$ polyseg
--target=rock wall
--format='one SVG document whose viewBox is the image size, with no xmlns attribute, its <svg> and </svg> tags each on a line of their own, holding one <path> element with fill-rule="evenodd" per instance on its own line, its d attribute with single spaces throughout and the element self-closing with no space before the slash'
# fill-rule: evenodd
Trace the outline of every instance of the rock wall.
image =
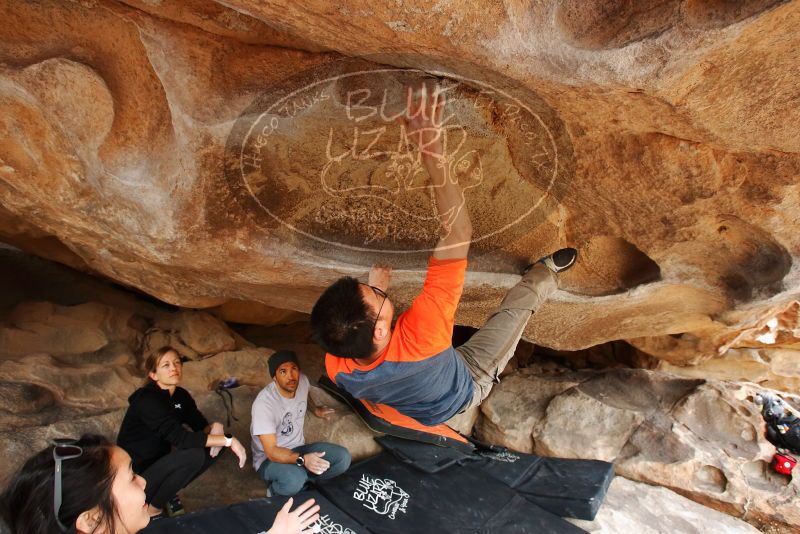
<svg viewBox="0 0 800 534">
<path fill-rule="evenodd" d="M 275 349 L 296 350 L 303 370 L 314 384 L 324 371 L 323 352 L 310 339 L 307 323 L 269 328 L 243 329 L 250 342 L 209 313 L 176 309 L 148 301 L 82 274 L 0 247 L 0 453 L 9 460 L 0 464 L 0 487 L 4 487 L 31 452 L 45 447 L 49 438 L 76 437 L 89 431 L 115 439 L 128 404 L 128 397 L 144 382 L 143 362 L 149 353 L 169 343 L 185 357 L 183 386 L 191 392 L 201 410 L 210 421 L 220 421 L 250 449 L 250 408 L 258 392 L 270 382 L 266 362 Z M 328 441 L 346 446 L 357 461 L 380 451 L 372 433 L 350 409 L 320 389 L 312 388 L 311 394 L 318 403 L 329 405 L 336 411 L 327 421 L 308 415 L 304 433 L 308 441 Z M 240 471 L 231 457 L 223 459 L 221 467 L 206 474 L 207 483 L 194 485 L 184 493 L 184 500 L 194 509 L 229 504 L 263 496 L 265 488 L 249 463 Z M 234 402 L 231 426 L 227 427 L 227 410 L 213 388 L 229 377 L 236 377 L 241 385 L 232 391 Z M 470 434 L 479 410 L 475 409 L 452 420 L 452 426 Z"/>
<path fill-rule="evenodd" d="M 797 479 L 775 473 L 769 466 L 775 448 L 763 439 L 764 424 L 752 397 L 759 389 L 753 383 L 681 378 L 658 372 L 632 369 L 595 372 L 536 374 L 529 369 L 523 369 L 502 380 L 481 408 L 483 417 L 477 422 L 476 435 L 490 442 L 500 443 L 512 449 L 550 456 L 600 459 L 614 462 L 617 474 L 630 479 L 669 488 L 696 501 L 763 526 L 778 525 L 792 529 L 800 523 L 796 504 L 800 491 Z M 800 408 L 800 396 L 788 396 L 796 409 Z"/>
<path fill-rule="evenodd" d="M 0 375 L 0 455 L 11 460 L 0 465 L 1 488 L 32 451 L 45 446 L 48 439 L 94 432 L 115 438 L 127 406 L 127 396 L 143 383 L 142 356 L 168 342 L 185 356 L 183 387 L 191 391 L 208 420 L 226 422 L 227 412 L 212 388 L 228 376 L 236 376 L 242 385 L 233 390 L 234 402 L 230 430 L 249 446 L 250 407 L 259 390 L 269 382 L 266 362 L 273 348 L 297 351 L 303 371 L 313 380 L 323 373 L 322 351 L 311 342 L 307 321 L 270 327 L 238 325 L 235 331 L 209 313 L 176 309 L 112 287 L 107 282 L 0 247 Z M 689 499 L 709 504 L 706 494 L 667 475 L 672 467 L 659 464 L 661 475 L 647 477 L 630 468 L 615 479 L 595 521 L 573 521 L 588 532 L 613 534 L 629 528 L 652 533 L 654 528 L 699 533 L 721 528 L 728 532 L 758 532 L 742 520 L 707 508 Z M 503 381 L 481 410 L 474 409 L 450 422 L 463 433 L 470 433 L 477 422 L 488 438 L 526 451 L 531 448 L 512 420 L 519 415 L 539 416 L 548 378 L 531 379 L 529 346 L 523 346 L 503 375 Z M 228 453 L 196 483 L 180 494 L 189 511 L 263 497 L 264 486 L 249 464 L 240 470 Z M 317 388 L 310 390 L 316 402 L 334 407 L 334 413 L 326 421 L 307 415 L 304 430 L 307 441 L 331 441 L 346 446 L 356 460 L 375 454 L 380 450 L 369 429 L 344 405 Z M 554 431 L 551 447 L 560 455 L 613 458 L 617 449 L 608 447 L 608 433 L 624 429 L 616 423 L 626 418 L 606 417 L 606 426 L 587 428 L 597 432 L 586 449 L 564 450 L 564 431 L 582 437 L 588 430 L 573 429 L 569 412 L 557 411 L 553 401 L 547 409 L 547 422 Z M 648 384 L 673 399 L 703 381 L 667 379 L 656 374 L 626 382 L 635 398 L 645 399 Z M 612 373 L 589 386 L 584 373 L 582 387 L 596 398 L 618 390 L 622 375 Z M 697 432 L 703 439 L 720 446 L 738 438 L 739 426 L 723 425 L 715 432 Z M 751 473 L 745 484 L 753 484 L 763 497 L 767 482 L 786 488 L 766 473 Z M 780 530 L 788 521 L 781 509 L 769 516 L 757 500 L 758 519 L 771 521 Z M 553 392 L 580 380 L 565 376 Z M 747 453 L 764 447 L 748 442 Z M 708 403 L 705 397 L 691 407 Z M 616 406 L 619 413 L 632 408 Z M 742 510 L 726 510 L 740 516 Z M 517 395 L 518 384 L 526 385 Z"/>
<path fill-rule="evenodd" d="M 374 260 L 391 260 L 397 267 L 393 296 L 402 308 L 420 286 L 424 253 L 436 241 L 436 215 L 425 176 L 407 162 L 398 125 L 377 119 L 396 112 L 401 85 L 431 72 L 451 90 L 454 131 L 464 138 L 450 159 L 478 233 L 458 323 L 479 326 L 524 264 L 566 244 L 581 248 L 581 259 L 526 331 L 526 338 L 553 348 L 572 350 L 622 338 L 670 364 L 683 365 L 720 357 L 728 349 L 791 348 L 797 345 L 798 255 L 798 99 L 800 2 L 603 1 L 489 2 L 476 11 L 470 4 L 376 3 L 281 2 L 111 1 L 72 2 L 9 0 L 0 5 L 0 238 L 36 254 L 95 272 L 177 305 L 200 308 L 252 303 L 307 313 L 321 289 L 342 274 L 362 275 Z M 389 105 L 380 109 L 382 89 L 389 90 Z M 354 72 L 388 71 L 360 78 Z M 783 317 L 794 306 L 794 319 Z"/>
<path fill-rule="evenodd" d="M 624 531 L 702 533 L 717 529 L 744 534 L 757 531 L 735 515 L 774 526 L 772 532 L 789 532 L 795 514 L 783 499 L 797 495 L 797 486 L 764 470 L 767 448 L 757 437 L 758 420 L 742 398 L 740 385 L 671 378 L 663 374 L 629 370 L 565 375 L 563 367 L 535 373 L 523 345 L 484 406 L 453 418 L 451 425 L 467 435 L 475 428 L 487 439 L 525 451 L 538 450 L 565 456 L 617 459 L 618 474 L 595 521 L 573 521 L 591 533 L 613 534 Z M 303 372 L 313 381 L 324 372 L 322 351 L 310 341 L 307 321 L 271 327 L 237 325 L 235 330 L 206 312 L 176 309 L 112 287 L 107 282 L 0 247 L 0 455 L 9 460 L 0 464 L 0 488 L 32 452 L 44 447 L 49 439 L 93 432 L 115 438 L 127 406 L 127 396 L 143 383 L 142 357 L 165 343 L 172 343 L 187 359 L 181 385 L 189 390 L 208 419 L 228 425 L 226 408 L 213 390 L 218 382 L 234 375 L 242 385 L 233 390 L 232 433 L 249 446 L 250 407 L 259 390 L 269 382 L 266 361 L 274 348 L 297 351 Z M 180 493 L 189 511 L 264 497 L 264 486 L 248 464 L 241 470 L 228 453 L 198 481 Z M 304 433 L 308 441 L 328 441 L 345 445 L 357 461 L 380 451 L 372 433 L 353 412 L 320 389 L 311 388 L 315 401 L 335 408 L 328 421 L 307 414 Z M 663 427 L 670 406 L 681 406 L 677 419 L 697 436 L 678 439 Z M 662 438 L 644 429 L 653 420 L 666 440 L 645 449 L 641 443 Z M 711 418 L 709 411 L 725 409 L 732 402 L 740 412 Z M 697 502 L 720 508 L 729 515 L 710 509 Z M 715 447 L 729 456 L 715 458 Z M 742 495 L 752 498 L 742 509 Z M 720 497 L 720 482 L 728 487 Z M 740 446 L 741 454 L 728 454 Z M 700 428 L 712 421 L 711 430 Z"/>
<path fill-rule="evenodd" d="M 249 342 L 221 321 L 270 324 L 301 319 L 327 284 L 343 274 L 363 275 L 373 261 L 389 261 L 396 267 L 392 297 L 402 310 L 421 285 L 425 257 L 437 236 L 438 216 L 427 181 L 392 116 L 403 110 L 402 86 L 433 77 L 450 91 L 449 170 L 460 183 L 477 232 L 458 323 L 479 327 L 526 263 L 565 245 L 581 249 L 580 261 L 524 332 L 527 339 L 552 349 L 577 350 L 620 339 L 659 361 L 636 361 L 683 378 L 645 370 L 539 376 L 513 368 L 480 412 L 470 414 L 457 424 L 520 450 L 614 460 L 621 476 L 662 486 L 735 516 L 788 529 L 800 523 L 795 506 L 799 486 L 768 471 L 769 448 L 758 438 L 761 424 L 747 397 L 754 386 L 727 382 L 745 380 L 796 393 L 800 378 L 799 218 L 800 1 L 574 1 L 451 3 L 304 2 L 97 0 L 75 2 L 8 0 L 0 9 L 0 240 L 40 256 L 95 274 L 190 310 L 175 309 L 78 279 L 10 285 L 0 296 L 0 434 L 4 457 L 21 458 L 49 437 L 92 430 L 114 436 L 129 394 L 141 380 L 141 355 L 168 341 L 188 357 L 187 383 L 211 417 L 225 416 L 212 385 L 229 375 L 240 376 L 239 406 L 247 406 L 264 382 L 264 360 L 277 343 L 298 350 L 311 374 L 320 374 L 320 352 L 301 334 Z M 340 406 L 331 427 L 310 418 L 307 435 L 346 443 L 358 458 L 377 449 L 356 418 Z M 198 506 L 261 495 L 261 485 L 234 470 L 215 475 L 216 494 L 188 493 L 186 502 Z M 8 270 L 13 281 L 27 281 L 25 268 Z M 233 426 L 246 437 L 246 417 Z M 0 482 L 16 467 L 6 462 Z"/>
</svg>

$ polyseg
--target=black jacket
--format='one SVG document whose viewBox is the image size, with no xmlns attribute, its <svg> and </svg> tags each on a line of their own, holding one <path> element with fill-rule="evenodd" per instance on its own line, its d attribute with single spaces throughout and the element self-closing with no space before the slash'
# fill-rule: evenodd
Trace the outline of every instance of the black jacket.
<svg viewBox="0 0 800 534">
<path fill-rule="evenodd" d="M 172 447 L 183 449 L 204 447 L 208 436 L 202 431 L 209 423 L 200 412 L 188 391 L 178 386 L 170 397 L 169 391 L 151 382 L 137 390 L 129 397 L 129 407 L 123 419 L 116 443 L 131 455 L 134 472 L 139 473 L 145 470 L 157 460 L 171 451 Z M 192 431 L 187 430 L 184 425 L 188 426 Z"/>
</svg>

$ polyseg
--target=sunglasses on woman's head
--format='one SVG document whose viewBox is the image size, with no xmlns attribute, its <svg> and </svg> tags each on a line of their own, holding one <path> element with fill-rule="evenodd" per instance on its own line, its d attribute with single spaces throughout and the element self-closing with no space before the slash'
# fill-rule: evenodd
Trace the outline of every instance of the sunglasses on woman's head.
<svg viewBox="0 0 800 534">
<path fill-rule="evenodd" d="M 62 502 L 62 461 L 80 457 L 84 451 L 81 447 L 76 445 L 78 440 L 66 438 L 58 438 L 50 441 L 50 445 L 53 446 L 53 456 L 55 463 L 54 490 L 54 513 L 56 521 L 61 531 L 68 531 L 67 527 L 60 521 L 59 514 Z"/>
</svg>

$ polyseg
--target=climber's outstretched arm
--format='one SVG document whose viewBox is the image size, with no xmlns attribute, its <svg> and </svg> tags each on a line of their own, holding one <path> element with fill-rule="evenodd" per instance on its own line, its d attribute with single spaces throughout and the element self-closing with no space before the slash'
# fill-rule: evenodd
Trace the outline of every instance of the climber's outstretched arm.
<svg viewBox="0 0 800 534">
<path fill-rule="evenodd" d="M 438 87 L 432 87 L 424 84 L 409 100 L 408 106 L 410 118 L 407 122 L 408 134 L 418 145 L 422 160 L 430 177 L 441 227 L 441 236 L 432 255 L 438 259 L 467 258 L 472 234 L 472 225 L 461 187 L 449 174 L 448 164 L 444 150 L 444 131 L 442 120 L 445 103 L 445 97 Z"/>
</svg>

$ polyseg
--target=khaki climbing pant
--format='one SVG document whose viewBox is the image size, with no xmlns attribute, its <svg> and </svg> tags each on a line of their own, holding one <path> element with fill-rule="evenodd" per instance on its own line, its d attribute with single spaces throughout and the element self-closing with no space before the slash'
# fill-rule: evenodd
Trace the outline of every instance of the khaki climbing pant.
<svg viewBox="0 0 800 534">
<path fill-rule="evenodd" d="M 531 316 L 539 307 L 557 288 L 556 276 L 543 264 L 537 262 L 506 295 L 498 308 L 481 328 L 466 342 L 455 349 L 461 355 L 468 367 L 473 379 L 473 396 L 471 402 L 461 411 L 480 405 L 490 392 L 495 383 L 499 383 L 499 376 L 513 355 L 527 323 Z"/>
</svg>

